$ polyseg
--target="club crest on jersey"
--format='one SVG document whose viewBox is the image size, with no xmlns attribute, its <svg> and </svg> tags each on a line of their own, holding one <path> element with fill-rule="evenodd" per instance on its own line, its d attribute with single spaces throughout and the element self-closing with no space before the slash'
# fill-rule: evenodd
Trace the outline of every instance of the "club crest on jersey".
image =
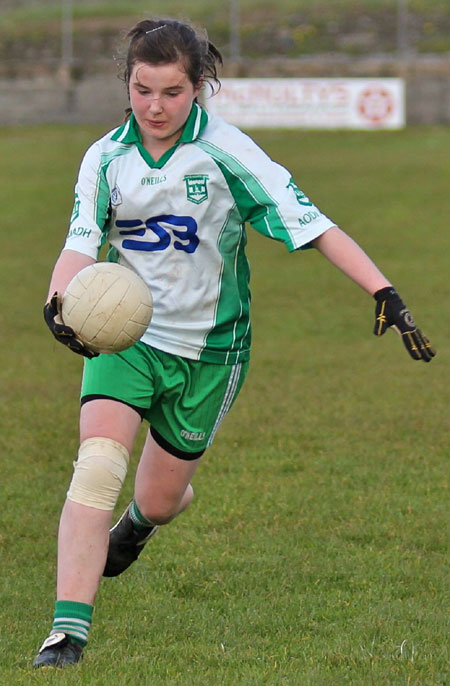
<svg viewBox="0 0 450 686">
<path fill-rule="evenodd" d="M 188 175 L 184 177 L 186 185 L 187 199 L 195 204 L 199 204 L 207 200 L 208 196 L 207 182 L 209 178 L 209 175 Z"/>
</svg>

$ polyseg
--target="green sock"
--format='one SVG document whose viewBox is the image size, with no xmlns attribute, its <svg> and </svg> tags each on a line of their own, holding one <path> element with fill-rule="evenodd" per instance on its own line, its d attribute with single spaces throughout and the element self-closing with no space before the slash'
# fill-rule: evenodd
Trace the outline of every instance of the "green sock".
<svg viewBox="0 0 450 686">
<path fill-rule="evenodd" d="M 56 601 L 53 625 L 51 633 L 63 632 L 69 635 L 71 639 L 84 647 L 87 643 L 87 639 L 92 620 L 93 606 L 88 604 L 71 601 Z"/>
<path fill-rule="evenodd" d="M 129 509 L 130 518 L 132 522 L 134 528 L 138 531 L 142 531 L 149 528 L 152 528 L 156 525 L 145 517 L 141 514 L 134 498 Z"/>
</svg>

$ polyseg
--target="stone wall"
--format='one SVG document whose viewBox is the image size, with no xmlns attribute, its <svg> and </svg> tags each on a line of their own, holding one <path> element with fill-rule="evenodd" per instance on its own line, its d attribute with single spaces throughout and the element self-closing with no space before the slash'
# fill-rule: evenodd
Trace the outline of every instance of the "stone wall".
<svg viewBox="0 0 450 686">
<path fill-rule="evenodd" d="M 397 76 L 406 80 L 406 108 L 408 124 L 450 124 L 450 56 L 441 57 L 425 56 L 401 59 L 389 57 L 353 58 L 334 56 L 296 59 L 273 58 L 262 61 L 245 59 L 229 64 L 222 76 L 257 77 L 392 77 Z M 127 103 L 125 86 L 118 78 L 113 66 L 107 68 L 103 65 L 85 76 L 78 74 L 77 80 L 71 80 L 66 69 L 33 77 L 0 78 L 0 125 L 29 124 L 49 122 L 101 123 L 106 126 L 120 123 Z"/>
</svg>

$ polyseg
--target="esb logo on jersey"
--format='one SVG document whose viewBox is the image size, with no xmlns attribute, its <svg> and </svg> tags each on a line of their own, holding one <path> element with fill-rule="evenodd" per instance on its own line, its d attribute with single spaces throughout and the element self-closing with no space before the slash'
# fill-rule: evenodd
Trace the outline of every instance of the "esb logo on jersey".
<svg viewBox="0 0 450 686">
<path fill-rule="evenodd" d="M 160 215 L 146 219 L 116 220 L 116 225 L 120 230 L 120 236 L 127 236 L 122 241 L 122 249 L 152 252 L 165 250 L 171 246 L 176 250 L 183 251 L 190 254 L 194 253 L 200 242 L 197 235 L 198 225 L 194 218 L 189 216 Z"/>
</svg>

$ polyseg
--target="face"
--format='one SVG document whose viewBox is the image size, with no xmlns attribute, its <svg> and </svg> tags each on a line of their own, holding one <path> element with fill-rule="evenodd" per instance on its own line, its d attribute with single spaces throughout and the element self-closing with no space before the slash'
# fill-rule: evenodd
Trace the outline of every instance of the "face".
<svg viewBox="0 0 450 686">
<path fill-rule="evenodd" d="M 156 149 L 161 153 L 170 148 L 179 138 L 183 127 L 188 117 L 194 100 L 199 92 L 201 84 L 194 87 L 184 69 L 182 62 L 163 64 L 151 64 L 138 61 L 133 67 L 130 77 L 129 85 L 130 103 L 143 138 L 144 145 L 150 149 Z"/>
</svg>

